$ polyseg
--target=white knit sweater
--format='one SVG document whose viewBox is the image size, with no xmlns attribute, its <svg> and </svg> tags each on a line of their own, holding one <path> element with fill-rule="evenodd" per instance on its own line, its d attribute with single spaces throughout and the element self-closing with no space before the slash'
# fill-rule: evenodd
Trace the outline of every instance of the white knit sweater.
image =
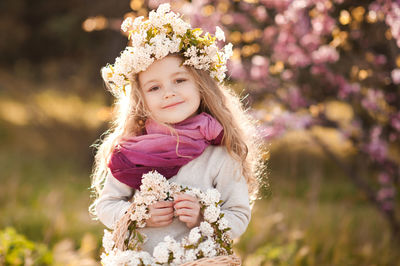
<svg viewBox="0 0 400 266">
<path fill-rule="evenodd" d="M 239 237 L 246 229 L 250 219 L 251 211 L 249 203 L 248 188 L 245 180 L 241 173 L 240 169 L 241 165 L 230 156 L 224 146 L 214 146 L 210 145 L 200 156 L 182 167 L 176 175 L 168 180 L 184 186 L 196 187 L 204 191 L 210 188 L 216 188 L 221 194 L 221 199 L 223 202 L 221 209 L 231 228 L 231 234 L 233 238 Z M 135 190 L 119 181 L 110 175 L 106 180 L 104 188 L 101 194 L 96 208 L 97 214 L 101 222 L 112 230 L 116 223 L 126 211 L 130 205 L 129 201 L 132 197 Z M 169 226 L 154 228 L 144 228 L 139 231 L 147 235 L 148 239 L 143 245 L 143 250 L 152 254 L 155 246 L 164 239 L 165 236 L 169 235 L 179 241 L 191 231 L 184 223 L 175 218 Z"/>
</svg>

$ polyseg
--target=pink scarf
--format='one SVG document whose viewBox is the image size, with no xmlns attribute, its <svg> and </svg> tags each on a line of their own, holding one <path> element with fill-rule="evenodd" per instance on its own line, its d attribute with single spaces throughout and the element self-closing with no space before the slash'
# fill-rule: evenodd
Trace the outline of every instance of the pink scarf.
<svg viewBox="0 0 400 266">
<path fill-rule="evenodd" d="M 154 120 L 148 119 L 145 126 L 147 134 L 123 139 L 114 149 L 108 164 L 112 174 L 119 181 L 135 189 L 140 189 L 142 175 L 153 170 L 157 171 L 168 179 L 177 174 L 181 167 L 202 154 L 202 153 L 210 144 L 217 145 L 221 143 L 223 135 L 223 128 L 217 120 L 208 114 L 204 112 L 200 114 L 173 125 L 172 125 L 179 137 L 178 154 L 176 152 L 177 140 L 177 136 L 171 133 L 168 128 L 155 122 Z"/>
</svg>

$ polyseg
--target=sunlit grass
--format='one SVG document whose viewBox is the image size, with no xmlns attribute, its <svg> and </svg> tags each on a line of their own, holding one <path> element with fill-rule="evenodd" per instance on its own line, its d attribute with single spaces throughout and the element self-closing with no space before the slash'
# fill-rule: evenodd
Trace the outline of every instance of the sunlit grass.
<svg viewBox="0 0 400 266">
<path fill-rule="evenodd" d="M 18 101 L 4 97 L 0 100 L 0 118 L 12 124 L 19 126 L 25 126 L 34 123 L 39 123 L 45 125 L 55 121 L 73 127 L 86 127 L 92 129 L 98 128 L 103 123 L 110 118 L 111 109 L 101 104 L 98 99 L 94 99 L 84 102 L 84 100 L 75 95 L 71 94 L 60 93 L 53 90 L 48 90 L 37 93 L 34 98 L 25 98 L 25 101 Z"/>
<path fill-rule="evenodd" d="M 78 244 L 84 232 L 100 233 L 101 227 L 98 222 L 92 221 L 87 211 L 90 199 L 88 187 L 90 186 L 89 173 L 74 165 L 74 160 L 44 160 L 21 156 L 21 154 L 6 153 L 1 155 L 1 161 L 2 175 L 4 180 L 0 189 L 0 200 L 1 210 L 0 223 L 1 227 L 12 226 L 23 232 L 31 239 L 44 242 L 48 244 L 52 244 L 67 236 L 74 239 Z"/>
<path fill-rule="evenodd" d="M 298 190 L 295 186 L 304 182 L 303 186 L 310 184 L 306 180 L 298 182 L 285 182 L 275 181 L 272 187 L 277 193 L 268 200 L 258 201 L 254 209 L 251 223 L 246 232 L 236 245 L 236 249 L 244 260 L 244 265 L 385 265 L 396 265 L 400 258 L 400 254 L 396 253 L 396 245 L 392 241 L 389 228 L 383 219 L 371 205 L 358 203 L 357 191 L 353 188 L 349 188 L 347 183 L 342 180 L 324 180 L 324 186 L 330 187 L 331 194 L 337 192 L 345 198 L 338 199 L 322 196 L 315 199 L 307 197 L 307 193 L 300 196 L 296 194 Z M 292 190 L 292 195 L 286 194 Z"/>
</svg>

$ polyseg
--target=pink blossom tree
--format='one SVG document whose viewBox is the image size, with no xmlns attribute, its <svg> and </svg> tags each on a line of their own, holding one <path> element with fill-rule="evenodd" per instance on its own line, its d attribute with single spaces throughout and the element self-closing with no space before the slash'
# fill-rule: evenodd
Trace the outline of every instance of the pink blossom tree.
<svg viewBox="0 0 400 266">
<path fill-rule="evenodd" d="M 319 0 L 277 0 L 243 1 L 204 0 L 179 3 L 176 8 L 191 19 L 191 23 L 213 32 L 217 24 L 225 30 L 227 41 L 233 42 L 235 48 L 234 57 L 229 66 L 231 80 L 245 84 L 252 99 L 262 99 L 264 108 L 254 111 L 254 115 L 263 122 L 262 132 L 267 140 L 278 138 L 291 129 L 308 129 L 317 125 L 332 128 L 338 131 L 343 140 L 350 141 L 356 150 L 356 161 L 352 163 L 345 162 L 336 154 L 319 138 L 313 137 L 330 158 L 341 167 L 351 181 L 365 194 L 368 199 L 388 221 L 395 236 L 400 237 L 400 222 L 396 212 L 396 194 L 399 190 L 400 178 L 399 158 L 393 155 L 389 150 L 399 151 L 400 129 L 400 1 L 383 0 L 367 1 Z M 344 121 L 331 116 L 325 107 L 325 102 L 334 100 L 351 107 L 352 118 Z M 370 170 L 374 177 L 373 182 L 361 173 L 359 165 Z M 280 106 L 280 111 L 274 112 L 266 107 Z M 149 5 L 154 9 L 160 1 L 150 1 Z"/>
<path fill-rule="evenodd" d="M 398 155 L 400 146 L 400 0 L 394 0 L 313 0 L 247 0 L 243 1 L 209 0 L 175 1 L 148 0 L 144 2 L 132 0 L 133 15 L 146 15 L 147 8 L 152 9 L 165 2 L 172 2 L 172 8 L 189 18 L 192 25 L 204 28 L 210 32 L 215 32 L 215 26 L 220 26 L 225 32 L 228 41 L 234 44 L 234 55 L 228 66 L 231 82 L 243 84 L 247 89 L 251 99 L 264 107 L 253 111 L 254 116 L 262 122 L 262 133 L 267 141 L 279 138 L 291 130 L 310 129 L 318 125 L 336 130 L 344 141 L 350 142 L 355 151 L 354 160 L 349 163 L 336 154 L 326 143 L 316 136 L 312 138 L 322 148 L 329 158 L 339 165 L 346 175 L 388 221 L 396 238 L 400 240 L 400 221 L 398 215 L 399 207 L 395 205 L 400 185 L 400 168 Z M 351 115 L 344 120 L 331 114 L 327 105 L 331 100 L 347 106 Z M 368 169 L 369 175 L 365 175 L 361 169 Z"/>
</svg>

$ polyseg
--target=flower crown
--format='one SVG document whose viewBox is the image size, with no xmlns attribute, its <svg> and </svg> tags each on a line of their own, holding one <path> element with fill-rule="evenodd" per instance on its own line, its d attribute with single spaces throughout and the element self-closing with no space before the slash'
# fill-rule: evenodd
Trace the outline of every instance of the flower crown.
<svg viewBox="0 0 400 266">
<path fill-rule="evenodd" d="M 225 41 L 225 36 L 223 31 L 218 27 L 216 27 L 215 37 L 208 32 L 201 36 L 203 31 L 198 28 L 192 29 L 190 24 L 183 21 L 179 15 L 171 11 L 169 2 L 160 5 L 156 11 L 152 10 L 149 15 L 149 19 L 144 21 L 142 16 L 138 17 L 133 21 L 131 17 L 126 18 L 121 26 L 122 31 L 129 33 L 128 39 L 131 41 L 131 45 L 127 46 L 116 59 L 114 65 L 109 64 L 102 68 L 102 76 L 105 82 L 108 83 L 112 93 L 117 97 L 121 95 L 121 91 L 125 92 L 125 87 L 129 85 L 129 80 L 136 74 L 147 69 L 155 60 L 161 59 L 171 53 L 181 53 L 184 57 L 183 65 L 189 65 L 201 70 L 208 70 L 211 77 L 215 78 L 218 82 L 222 82 L 225 77 L 225 73 L 227 69 L 226 64 L 227 60 L 232 56 L 232 43 L 226 45 L 220 50 L 216 45 L 216 40 Z"/>
</svg>

